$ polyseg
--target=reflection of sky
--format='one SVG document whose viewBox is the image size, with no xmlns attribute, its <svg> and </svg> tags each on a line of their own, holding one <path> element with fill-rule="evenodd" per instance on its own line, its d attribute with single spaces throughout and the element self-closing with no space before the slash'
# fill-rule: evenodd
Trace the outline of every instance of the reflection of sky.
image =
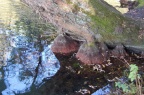
<svg viewBox="0 0 144 95">
<path fill-rule="evenodd" d="M 13 95 L 21 93 L 26 93 L 24 92 L 30 91 L 30 87 L 33 85 L 38 86 L 42 84 L 43 84 L 43 79 L 48 79 L 53 76 L 54 76 L 57 71 L 59 70 L 60 66 L 59 62 L 55 56 L 50 49 L 50 45 L 44 47 L 44 49 L 41 54 L 39 52 L 37 48 L 36 50 L 34 43 L 30 42 L 28 42 L 28 38 L 24 36 L 13 36 L 8 39 L 10 39 L 11 51 L 9 51 L 5 57 L 9 57 L 5 59 L 9 60 L 7 62 L 7 64 L 4 68 L 3 66 L 4 74 L 4 80 L 6 87 L 6 89 L 2 91 L 2 95 Z M 38 65 L 40 55 L 42 60 L 40 65 Z M 38 68 L 37 72 L 36 73 L 36 68 Z"/>
<path fill-rule="evenodd" d="M 38 50 L 39 46 L 35 43 L 33 42 L 29 42 L 29 38 L 25 36 L 26 31 L 21 30 L 21 28 L 18 32 L 7 30 L 1 29 L 1 25 L 8 26 L 11 28 L 9 29 L 15 30 L 17 29 L 15 25 L 14 24 L 15 22 L 20 20 L 20 18 L 26 18 L 32 20 L 38 20 L 37 16 L 35 19 L 35 16 L 30 9 L 18 0 L 2 0 L 0 3 L 0 70 L 2 66 L 4 66 L 2 72 L 0 71 L 0 80 L 4 80 L 5 86 L 6 84 L 6 89 L 2 91 L 2 95 L 13 95 L 21 93 L 26 93 L 24 92 L 30 91 L 31 86 L 38 86 L 44 84 L 43 79 L 48 79 L 54 75 L 58 71 L 60 67 L 59 62 L 55 56 L 50 49 L 50 45 L 45 46 L 43 51 L 41 54 Z M 38 66 L 40 54 L 41 56 L 42 61 L 40 65 L 39 64 Z M 30 31 L 32 30 L 27 30 Z"/>
<path fill-rule="evenodd" d="M 51 46 L 50 45 L 46 47 L 45 47 L 43 52 L 42 53 L 42 63 L 39 67 L 38 73 L 35 83 L 35 85 L 40 85 L 38 84 L 42 83 L 42 79 L 47 78 L 48 79 L 54 75 L 55 75 L 55 74 L 60 67 L 59 61 L 58 61 L 53 53 L 50 49 Z"/>
<path fill-rule="evenodd" d="M 23 65 L 21 64 L 12 64 L 8 66 L 7 65 L 4 69 L 5 73 L 4 81 L 7 88 L 3 91 L 2 92 L 3 95 L 16 95 L 13 93 L 22 93 L 29 90 L 30 86 L 31 86 L 33 81 L 33 77 L 31 76 L 21 76 L 22 73 L 26 71 L 22 70 L 23 69 Z M 26 77 L 22 79 L 21 77 Z"/>
<path fill-rule="evenodd" d="M 101 88 L 95 92 L 91 94 L 94 95 L 109 95 L 111 87 L 112 86 L 108 85 L 106 86 L 102 88 Z"/>
</svg>

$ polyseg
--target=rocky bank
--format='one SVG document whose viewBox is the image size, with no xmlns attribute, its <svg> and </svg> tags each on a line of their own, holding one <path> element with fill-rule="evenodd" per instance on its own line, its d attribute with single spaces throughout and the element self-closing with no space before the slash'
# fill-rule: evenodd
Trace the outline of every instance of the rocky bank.
<svg viewBox="0 0 144 95">
<path fill-rule="evenodd" d="M 140 30 L 144 28 L 142 24 L 140 27 L 140 23 L 124 16 L 118 11 L 110 5 L 103 0 L 21 0 L 24 2 L 34 10 L 41 18 L 54 25 L 57 30 L 58 36 L 56 37 L 52 46 L 52 51 L 56 54 L 60 54 L 67 55 L 72 53 L 76 53 L 76 58 L 81 61 L 81 62 L 89 65 L 96 64 L 101 64 L 107 62 L 111 56 L 114 56 L 120 58 L 127 56 L 130 53 L 136 53 L 135 49 L 138 50 L 138 55 L 141 56 L 143 55 L 143 47 L 141 47 L 143 43 L 143 37 L 139 39 L 140 33 L 139 35 Z"/>
</svg>

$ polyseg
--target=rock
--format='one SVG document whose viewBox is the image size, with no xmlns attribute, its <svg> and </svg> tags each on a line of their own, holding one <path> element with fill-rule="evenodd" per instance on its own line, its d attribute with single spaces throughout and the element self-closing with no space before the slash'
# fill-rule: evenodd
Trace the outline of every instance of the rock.
<svg viewBox="0 0 144 95">
<path fill-rule="evenodd" d="M 129 55 L 134 55 L 139 58 L 144 58 L 144 47 L 142 46 L 136 46 L 128 45 L 124 45 L 124 47 L 126 51 Z"/>
<path fill-rule="evenodd" d="M 128 4 L 128 0 L 120 0 L 120 6 L 122 7 L 126 7 Z"/>
<path fill-rule="evenodd" d="M 82 44 L 79 50 L 76 55 L 76 58 L 82 62 L 83 63 L 87 65 L 97 64 L 101 64 L 107 60 L 108 59 L 108 55 L 107 48 L 104 44 L 100 44 L 99 42 L 99 44 L 95 44 L 91 46 L 89 46 L 85 43 L 83 43 L 83 46 Z"/>
<path fill-rule="evenodd" d="M 129 12 L 124 14 L 126 16 L 135 20 L 142 21 L 143 23 L 144 19 L 144 7 L 140 7 L 135 9 L 134 9 L 130 11 Z M 144 26 L 142 25 L 144 24 L 140 25 L 140 27 Z"/>
<path fill-rule="evenodd" d="M 53 43 L 51 48 L 54 53 L 59 54 L 68 55 L 77 51 L 78 51 L 79 47 L 79 46 L 78 42 L 77 42 L 69 37 L 65 35 L 61 35 L 63 34 L 59 35 L 55 38 L 54 43 Z"/>
<path fill-rule="evenodd" d="M 112 57 L 116 57 L 121 58 L 127 56 L 127 54 L 123 46 L 124 45 L 119 44 L 121 45 L 116 45 L 116 47 L 112 50 L 110 50 L 110 54 Z"/>
<path fill-rule="evenodd" d="M 137 5 L 138 7 L 139 2 L 138 4 L 138 1 L 134 0 L 120 0 L 120 4 L 122 8 L 124 7 L 128 7 L 129 10 L 134 9 Z"/>
<path fill-rule="evenodd" d="M 129 11 L 133 9 L 139 5 L 139 2 L 137 1 L 128 1 L 128 7 Z"/>
<path fill-rule="evenodd" d="M 39 14 L 42 18 L 55 26 L 57 30 L 59 35 L 56 37 L 52 46 L 52 51 L 56 54 L 61 54 L 66 55 L 70 54 L 74 52 L 77 52 L 76 57 L 77 58 L 83 63 L 88 65 L 89 64 L 100 64 L 104 62 L 112 55 L 118 58 L 121 57 L 125 57 L 126 53 L 123 47 L 118 45 L 110 46 L 103 44 L 103 42 L 108 42 L 122 44 L 128 44 L 128 43 L 132 44 L 136 43 L 141 42 L 139 45 L 143 45 L 143 38 L 144 40 L 142 33 L 140 34 L 139 35 L 140 29 L 144 30 L 143 22 L 139 21 L 132 20 L 122 15 L 116 9 L 111 6 L 110 6 L 103 0 L 50 0 L 40 0 L 42 1 L 36 0 L 21 0 L 24 1 L 28 5 L 33 8 L 35 12 Z M 80 49 L 78 42 L 81 41 L 85 43 L 81 44 Z M 127 0 L 122 0 L 120 1 L 125 1 L 127 4 Z M 69 35 L 61 35 L 67 33 Z M 110 50 L 110 56 L 109 54 L 108 50 L 109 52 Z M 100 43 L 95 43 L 95 42 L 99 42 Z M 79 39 L 83 39 L 83 41 L 81 40 Z"/>
</svg>

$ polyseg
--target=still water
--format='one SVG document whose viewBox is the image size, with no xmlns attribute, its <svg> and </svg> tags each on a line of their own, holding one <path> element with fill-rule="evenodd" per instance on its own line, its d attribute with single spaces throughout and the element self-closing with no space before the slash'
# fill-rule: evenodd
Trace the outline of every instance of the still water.
<svg viewBox="0 0 144 95">
<path fill-rule="evenodd" d="M 0 91 L 2 95 L 16 95 L 24 93 L 30 91 L 32 87 L 38 88 L 45 83 L 43 80 L 47 80 L 49 79 L 56 74 L 60 67 L 60 64 L 58 60 L 52 52 L 50 48 L 51 48 L 51 43 L 41 38 L 41 34 L 42 35 L 44 31 L 50 32 L 54 32 L 53 31 L 50 27 L 50 25 L 46 25 L 45 22 L 42 22 L 39 17 L 32 12 L 28 7 L 18 0 L 0 0 Z"/>
<path fill-rule="evenodd" d="M 105 67 L 105 71 L 99 72 L 92 67 L 84 66 L 79 63 L 75 58 L 75 55 L 69 56 L 55 56 L 51 50 L 51 46 L 52 42 L 56 35 L 56 31 L 55 27 L 48 23 L 44 21 L 40 18 L 41 16 L 36 15 L 30 8 L 18 0 L 0 0 L 0 91 L 2 95 L 89 95 L 93 94 L 94 95 L 99 95 L 96 93 L 103 93 L 98 89 L 108 84 L 107 79 L 112 79 L 116 76 L 120 76 L 122 74 L 121 70 L 122 66 L 119 64 L 123 65 L 121 61 L 115 61 L 113 66 Z M 93 93 L 98 90 L 99 92 Z"/>
</svg>

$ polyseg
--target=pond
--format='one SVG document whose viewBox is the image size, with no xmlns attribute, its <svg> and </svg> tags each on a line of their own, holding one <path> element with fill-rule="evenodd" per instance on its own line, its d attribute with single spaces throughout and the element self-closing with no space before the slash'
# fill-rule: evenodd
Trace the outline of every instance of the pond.
<svg viewBox="0 0 144 95">
<path fill-rule="evenodd" d="M 4 95 L 89 95 L 105 85 L 109 84 L 108 80 L 112 79 L 116 76 L 120 77 L 122 74 L 121 70 L 127 67 L 119 60 L 112 59 L 114 64 L 110 66 L 103 66 L 104 69 L 99 69 L 102 68 L 98 66 L 96 67 L 86 67 L 81 65 L 78 60 L 75 59 L 75 55 L 65 56 L 58 55 L 54 55 L 50 48 L 53 40 L 57 34 L 56 32 L 56 28 L 52 25 L 42 20 L 40 16 L 36 15 L 30 8 L 18 0 L 4 0 L 0 4 L 0 92 Z M 98 70 L 97 72 L 97 68 L 99 68 Z"/>
</svg>

